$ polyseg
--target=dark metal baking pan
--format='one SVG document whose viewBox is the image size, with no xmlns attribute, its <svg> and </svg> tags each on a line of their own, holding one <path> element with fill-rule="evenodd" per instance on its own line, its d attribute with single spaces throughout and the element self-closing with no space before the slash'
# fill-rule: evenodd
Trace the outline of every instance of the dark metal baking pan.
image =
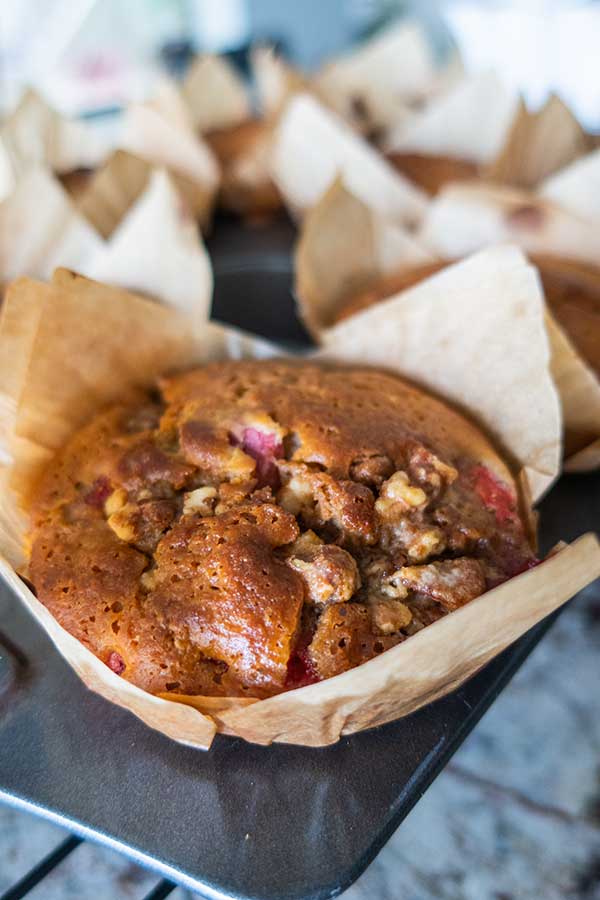
<svg viewBox="0 0 600 900">
<path fill-rule="evenodd" d="M 236 739 L 218 737 L 207 754 L 180 746 L 148 728 L 131 715 L 88 691 L 61 659 L 46 636 L 6 588 L 0 592 L 0 708 L 0 798 L 59 822 L 77 833 L 106 844 L 208 897 L 282 900 L 335 897 L 360 874 L 403 819 L 551 624 L 552 618 L 540 624 L 455 693 L 398 722 L 343 739 L 336 745 L 323 750 L 277 745 L 265 749 Z M 280 225 L 250 233 L 231 223 L 222 223 L 211 242 L 216 274 L 215 310 L 221 318 L 246 327 L 260 321 L 261 332 L 299 346 L 306 338 L 292 311 L 289 256 L 290 226 Z M 563 478 L 542 504 L 542 549 L 546 550 L 561 537 L 569 539 L 594 526 L 600 512 L 600 476 Z"/>
</svg>

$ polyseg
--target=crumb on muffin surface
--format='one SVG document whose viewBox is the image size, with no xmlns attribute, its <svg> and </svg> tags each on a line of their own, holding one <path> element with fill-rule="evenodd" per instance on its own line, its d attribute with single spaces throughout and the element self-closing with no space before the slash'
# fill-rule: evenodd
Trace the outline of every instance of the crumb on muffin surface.
<svg viewBox="0 0 600 900">
<path fill-rule="evenodd" d="M 161 397 L 137 399 L 98 414 L 57 456 L 39 484 L 32 512 L 30 576 L 39 598 L 63 626 L 122 677 L 153 693 L 264 697 L 336 675 L 379 654 L 532 564 L 534 558 L 523 528 L 513 479 L 479 431 L 454 411 L 396 377 L 371 369 L 322 367 L 308 362 L 219 362 L 161 381 Z"/>
</svg>

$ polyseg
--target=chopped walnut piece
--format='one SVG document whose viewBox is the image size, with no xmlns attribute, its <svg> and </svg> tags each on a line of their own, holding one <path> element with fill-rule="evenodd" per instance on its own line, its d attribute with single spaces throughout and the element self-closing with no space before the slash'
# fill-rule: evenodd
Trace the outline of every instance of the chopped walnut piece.
<svg viewBox="0 0 600 900">
<path fill-rule="evenodd" d="M 278 495 L 278 502 L 285 510 L 296 516 L 302 514 L 307 519 L 314 512 L 315 504 L 310 471 L 299 465 L 289 465 L 288 469 L 292 473 L 290 478 L 281 488 Z"/>
<path fill-rule="evenodd" d="M 133 504 L 128 507 L 124 507 L 111 515 L 109 517 L 107 521 L 109 526 L 118 538 L 126 542 L 133 542 L 135 537 L 135 531 L 133 525 L 132 519 L 130 518 L 131 514 L 136 507 Z"/>
<path fill-rule="evenodd" d="M 362 457 L 353 461 L 350 467 L 350 476 L 352 480 L 362 483 L 370 487 L 379 488 L 385 480 L 391 476 L 393 471 L 393 462 L 389 457 L 381 454 L 377 455 Z"/>
<path fill-rule="evenodd" d="M 161 537 L 174 520 L 176 513 L 176 504 L 169 500 L 149 500 L 139 504 L 128 503 L 110 516 L 107 521 L 108 525 L 120 540 L 133 544 L 144 552 L 153 552 Z"/>
<path fill-rule="evenodd" d="M 278 501 L 283 508 L 297 516 L 301 516 L 309 527 L 320 527 L 330 523 L 338 529 L 343 539 L 363 541 L 369 545 L 377 540 L 377 524 L 374 508 L 374 496 L 370 489 L 364 485 L 348 480 L 338 480 L 327 473 L 313 470 L 301 463 L 284 463 L 279 467 L 285 482 L 278 495 Z"/>
<path fill-rule="evenodd" d="M 394 473 L 381 487 L 379 497 L 375 504 L 375 509 L 382 518 L 389 519 L 414 509 L 422 509 L 427 503 L 427 496 L 423 490 L 410 484 L 409 478 L 406 472 L 400 470 Z"/>
<path fill-rule="evenodd" d="M 302 577 L 306 591 L 306 601 L 321 607 L 333 603 L 340 603 L 349 600 L 360 586 L 360 578 L 357 565 L 353 557 L 343 549 L 335 545 L 326 545 L 321 542 L 315 543 L 305 541 L 303 546 L 300 538 L 293 544 L 293 553 L 288 559 L 288 564 Z"/>
<path fill-rule="evenodd" d="M 408 471 L 413 480 L 424 487 L 434 496 L 438 496 L 443 490 L 454 482 L 458 476 L 458 471 L 452 466 L 445 463 L 424 446 L 420 445 L 413 450 L 408 463 Z"/>
<path fill-rule="evenodd" d="M 214 513 L 214 508 L 217 496 L 217 492 L 216 488 L 209 486 L 206 486 L 195 489 L 194 491 L 184 494 L 184 498 L 183 511 L 184 515 L 193 514 L 198 514 L 204 516 L 212 516 Z"/>
<path fill-rule="evenodd" d="M 407 596 L 408 590 L 397 576 L 397 573 L 392 573 L 387 575 L 387 577 L 382 578 L 379 584 L 379 590 L 384 597 L 398 600 L 403 599 Z"/>
<path fill-rule="evenodd" d="M 123 508 L 126 504 L 128 499 L 128 492 L 122 488 L 116 488 L 106 500 L 104 504 L 104 512 L 109 517 Z"/>
<path fill-rule="evenodd" d="M 434 510 L 432 516 L 435 523 L 442 528 L 446 537 L 447 548 L 457 554 L 464 554 L 473 551 L 483 536 L 482 532 L 475 527 L 467 518 L 465 522 L 465 515 L 455 507 L 449 504 L 441 506 Z"/>
<path fill-rule="evenodd" d="M 427 565 L 402 567 L 397 574 L 398 579 L 408 588 L 430 597 L 442 605 L 446 610 L 451 611 L 467 603 L 484 592 L 487 587 L 482 566 L 478 560 L 466 557 L 450 560 L 436 561 Z"/>
<path fill-rule="evenodd" d="M 287 548 L 290 556 L 296 556 L 304 559 L 304 554 L 310 553 L 317 548 L 323 545 L 323 540 L 317 536 L 315 532 L 309 529 L 301 533 L 297 539 Z"/>
<path fill-rule="evenodd" d="M 401 518 L 396 522 L 389 525 L 384 532 L 383 536 L 386 545 L 402 551 L 412 562 L 424 562 L 429 558 L 443 552 L 446 548 L 446 542 L 443 532 L 440 528 L 412 521 L 408 518 Z"/>
<path fill-rule="evenodd" d="M 379 599 L 374 602 L 370 602 L 371 621 L 374 628 L 381 634 L 390 634 L 398 631 L 409 625 L 412 619 L 412 614 L 410 610 L 404 603 L 395 600 Z"/>
</svg>

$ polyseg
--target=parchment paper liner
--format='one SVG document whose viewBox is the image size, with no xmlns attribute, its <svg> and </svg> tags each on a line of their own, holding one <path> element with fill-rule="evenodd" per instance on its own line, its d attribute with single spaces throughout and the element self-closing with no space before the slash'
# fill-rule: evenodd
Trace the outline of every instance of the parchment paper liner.
<svg viewBox="0 0 600 900">
<path fill-rule="evenodd" d="M 293 95 L 282 112 L 274 133 L 271 157 L 271 175 L 292 214 L 300 217 L 316 203 L 339 174 L 349 189 L 366 204 L 398 224 L 414 226 L 423 216 L 428 200 L 424 193 L 395 170 L 339 116 L 327 109 L 308 93 Z"/>
<path fill-rule="evenodd" d="M 590 148 L 590 141 L 571 109 L 556 95 L 552 94 L 538 111 L 530 112 L 521 98 L 504 143 L 495 159 L 481 172 L 484 179 L 530 189 L 536 188 L 551 175 L 585 154 Z"/>
<path fill-rule="evenodd" d="M 80 169 L 91 169 L 98 165 L 106 155 L 107 147 L 94 128 L 82 122 L 69 120 L 51 107 L 34 90 L 27 90 L 16 108 L 0 126 L 0 155 L 3 160 L 0 170 L 0 201 L 9 194 L 21 176 L 33 166 L 43 166 L 60 175 Z"/>
<path fill-rule="evenodd" d="M 207 191 L 206 186 L 163 166 L 157 166 L 125 150 L 115 150 L 94 174 L 75 202 L 76 207 L 104 238 L 109 239 L 133 205 L 148 187 L 153 172 L 158 168 L 164 168 L 179 193 L 181 206 L 187 208 L 192 215 L 198 217 L 201 227 L 207 228 L 214 203 L 215 192 L 212 188 Z"/>
<path fill-rule="evenodd" d="M 325 682 L 255 703 L 196 698 L 181 704 L 148 695 L 125 683 L 61 628 L 18 579 L 7 561 L 0 562 L 2 572 L 62 653 L 90 688 L 131 711 L 168 736 L 198 747 L 208 747 L 216 729 L 262 743 L 277 741 L 322 745 L 336 741 L 339 736 L 404 715 L 458 685 L 485 662 L 600 573 L 600 554 L 595 537 L 586 536 L 534 569 L 497 588 L 366 665 Z M 0 547 L 14 566 L 23 561 L 18 528 L 24 524 L 12 490 L 17 490 L 24 503 L 37 474 L 70 433 L 99 408 L 121 395 L 126 386 L 149 384 L 156 374 L 211 359 L 271 353 L 265 344 L 211 324 L 193 326 L 189 319 L 133 296 L 63 272 L 48 287 L 22 278 L 9 289 L 0 330 L 0 383 L 4 391 L 1 400 L 6 465 L 1 473 L 14 485 L 0 494 Z M 376 353 L 363 320 L 359 329 L 341 336 L 335 348 L 337 358 L 362 362 Z M 520 255 L 514 250 L 487 254 L 488 277 L 496 282 L 503 269 L 520 269 L 529 289 L 536 286 Z M 465 327 L 448 330 L 448 348 L 461 342 Z M 416 309 L 409 299 L 397 318 L 397 325 L 407 324 L 406 308 Z M 397 365 L 395 354 L 384 358 L 392 369 Z M 544 368 L 548 361 L 538 357 L 535 364 Z"/>
<path fill-rule="evenodd" d="M 192 62 L 182 85 L 182 95 L 189 111 L 193 126 L 199 133 L 204 134 L 212 130 L 231 127 L 239 124 L 251 116 L 251 103 L 245 84 L 225 58 L 209 54 L 205 54 L 195 58 Z"/>
<path fill-rule="evenodd" d="M 293 94 L 306 91 L 309 87 L 306 78 L 278 55 L 274 48 L 267 46 L 259 46 L 252 49 L 250 56 L 251 69 L 253 78 L 257 104 L 257 111 L 262 117 L 268 119 L 276 117 Z"/>
<path fill-rule="evenodd" d="M 218 198 L 221 207 L 251 218 L 260 218 L 270 214 L 281 207 L 281 199 L 270 178 L 268 165 L 272 127 L 271 117 L 260 119 L 254 117 L 249 92 L 241 78 L 225 58 L 206 54 L 198 57 L 191 65 L 182 87 L 181 93 L 194 128 L 202 136 L 218 163 L 221 175 Z"/>
<path fill-rule="evenodd" d="M 341 312 L 354 302 L 351 317 L 375 302 L 382 302 L 419 283 L 450 264 L 449 260 L 428 254 L 425 245 L 410 235 L 406 235 L 364 205 L 337 181 L 304 219 L 296 251 L 296 278 L 295 291 L 301 316 L 317 342 L 328 345 L 336 339 L 337 330 L 329 331 Z M 549 316 L 546 320 L 552 347 L 551 371 L 560 396 L 565 428 L 565 465 L 567 469 L 583 471 L 600 465 L 600 458 L 594 449 L 600 437 L 600 383 L 594 372 L 556 321 Z M 598 321 L 593 320 L 590 313 L 582 322 L 600 331 L 600 269 L 549 255 L 537 255 L 532 262 L 541 267 L 545 277 L 568 279 L 568 285 L 581 285 L 589 295 L 598 297 Z M 496 302 L 493 294 L 481 299 L 481 302 Z M 357 301 L 365 297 L 364 305 Z M 545 440 L 540 435 L 540 447 Z"/>
<path fill-rule="evenodd" d="M 324 102 L 361 132 L 371 138 L 385 139 L 388 129 L 411 117 L 415 108 L 421 106 L 450 83 L 450 79 L 459 77 L 460 67 L 456 58 L 442 70 L 437 66 L 427 39 L 417 22 L 401 22 L 393 25 L 348 53 L 326 63 L 314 76 L 311 85 Z"/>
<path fill-rule="evenodd" d="M 539 195 L 503 186 L 475 182 L 447 185 L 429 205 L 417 236 L 436 254 L 443 258 L 458 258 L 491 244 L 507 241 L 518 244 L 530 253 L 555 255 L 596 264 L 600 256 L 600 231 L 596 224 Z"/>
<path fill-rule="evenodd" d="M 301 316 L 315 340 L 319 341 L 321 332 L 333 322 L 348 300 L 369 287 L 388 273 L 422 264 L 434 259 L 425 246 L 406 230 L 374 212 L 345 187 L 342 179 L 338 177 L 317 203 L 304 217 L 295 254 L 295 291 Z"/>
<path fill-rule="evenodd" d="M 107 241 L 96 231 L 88 218 L 81 213 L 56 179 L 46 170 L 37 168 L 24 175 L 11 195 L 0 203 L 0 283 L 5 283 L 21 274 L 48 279 L 57 265 L 75 268 L 91 277 L 97 277 L 107 282 L 132 288 L 203 320 L 208 316 L 212 294 L 212 272 L 210 262 L 195 222 L 190 216 L 170 176 L 143 163 L 147 178 L 137 197 Z M 131 173 L 128 164 L 114 173 L 110 164 L 99 176 L 103 178 L 103 190 L 89 195 L 86 210 L 93 222 L 103 219 L 112 198 L 122 199 L 119 179 Z"/>
<path fill-rule="evenodd" d="M 540 195 L 559 204 L 573 213 L 593 222 L 597 227 L 600 220 L 600 149 L 596 149 L 567 166 L 547 179 L 540 187 Z"/>
<path fill-rule="evenodd" d="M 539 111 L 530 112 L 521 98 L 492 73 L 482 73 L 459 80 L 447 93 L 435 99 L 420 112 L 398 124 L 385 144 L 388 155 L 402 171 L 409 173 L 419 163 L 423 174 L 423 184 L 439 187 L 445 169 L 450 174 L 455 160 L 458 175 L 463 178 L 459 164 L 467 171 L 468 164 L 479 167 L 478 176 L 485 180 L 526 188 L 536 188 L 552 173 L 571 163 L 590 149 L 591 143 L 572 111 L 553 94 Z"/>
<path fill-rule="evenodd" d="M 560 395 L 564 421 L 565 435 L 565 470 L 571 472 L 582 472 L 591 471 L 600 467 L 600 383 L 596 375 L 578 353 L 565 332 L 548 313 L 547 318 L 547 326 L 552 352 L 552 374 Z"/>
<path fill-rule="evenodd" d="M 165 77 L 159 84 L 153 97 L 145 103 L 133 103 L 125 110 L 122 121 L 118 147 L 156 167 L 164 167 L 176 177 L 185 179 L 184 186 L 191 183 L 195 189 L 186 192 L 186 199 L 203 228 L 208 227 L 219 182 L 219 166 L 212 152 L 199 133 L 195 133 L 188 108 L 177 86 Z"/>
<path fill-rule="evenodd" d="M 483 165 L 493 161 L 503 146 L 518 108 L 518 95 L 506 86 L 495 74 L 488 72 L 464 77 L 446 93 L 435 99 L 420 112 L 391 131 L 385 146 L 386 152 L 418 153 L 464 159 Z"/>
</svg>

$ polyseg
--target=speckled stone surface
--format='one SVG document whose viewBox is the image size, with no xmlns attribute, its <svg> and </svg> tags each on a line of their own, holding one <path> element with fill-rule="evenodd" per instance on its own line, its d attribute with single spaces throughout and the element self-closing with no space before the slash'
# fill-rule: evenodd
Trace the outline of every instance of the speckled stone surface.
<svg viewBox="0 0 600 900">
<path fill-rule="evenodd" d="M 600 900 L 600 601 L 590 591 L 579 596 L 553 627 L 454 758 L 362 877 L 343 896 L 351 900 Z M 107 898 L 144 898 L 159 879 L 111 851 L 86 843 L 77 848 L 30 896 L 35 900 L 96 900 Z M 0 807 L 0 893 L 66 836 L 61 829 L 20 812 Z M 169 896 L 176 900 L 194 896 L 180 888 Z"/>
</svg>

